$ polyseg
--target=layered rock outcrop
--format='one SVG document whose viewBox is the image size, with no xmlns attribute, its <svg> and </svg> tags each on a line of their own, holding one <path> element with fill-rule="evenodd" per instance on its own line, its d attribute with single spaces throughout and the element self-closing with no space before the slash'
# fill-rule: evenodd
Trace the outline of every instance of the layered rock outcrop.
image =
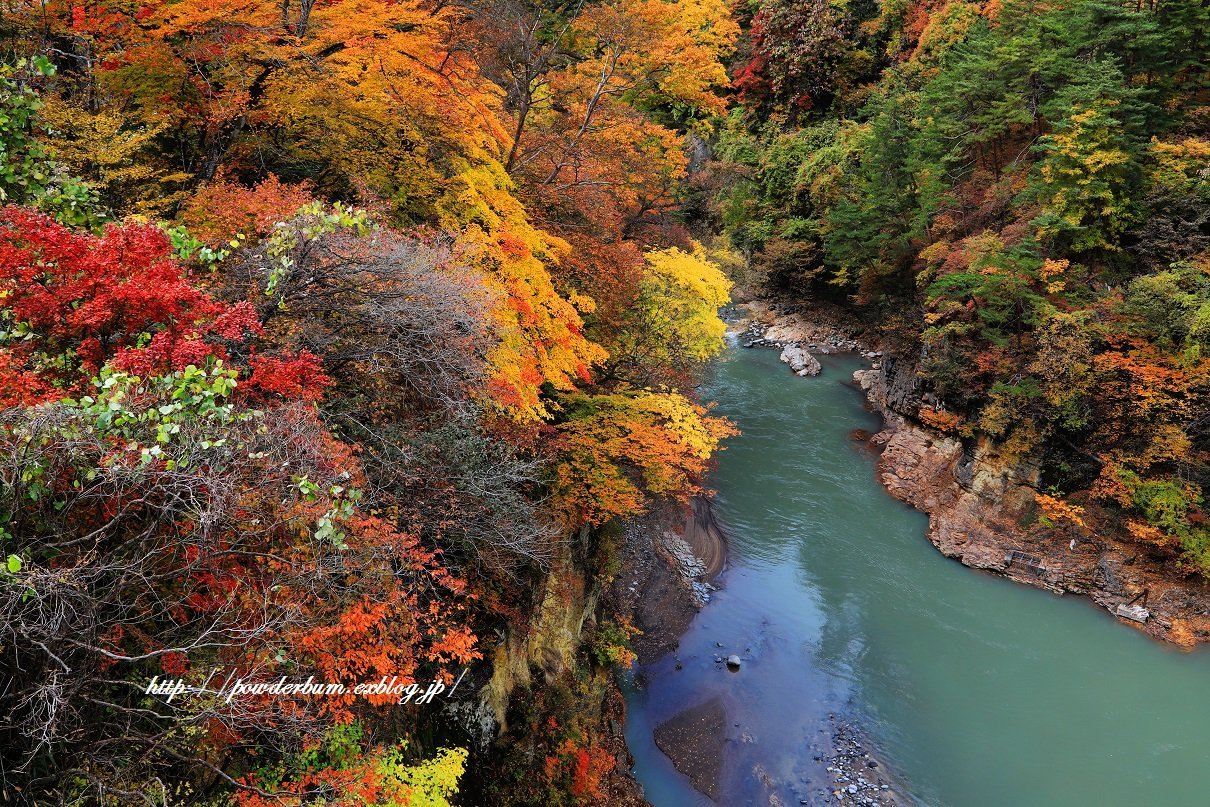
<svg viewBox="0 0 1210 807">
<path fill-rule="evenodd" d="M 1035 504 L 1041 469 L 1035 458 L 1004 457 L 988 439 L 972 446 L 918 424 L 911 416 L 921 404 L 914 385 L 915 371 L 903 362 L 884 358 L 875 369 L 858 370 L 853 377 L 884 417 L 887 428 L 870 439 L 883 449 L 877 466 L 880 480 L 891 494 L 930 515 L 928 538 L 946 555 L 972 567 L 990 571 L 1054 592 L 1086 595 L 1121 620 L 1159 639 L 1187 646 L 1210 640 L 1210 586 L 1200 579 L 1175 577 L 1163 561 L 1150 557 L 1137 546 L 1110 536 L 1073 528 L 1048 528 L 1039 523 Z"/>
</svg>

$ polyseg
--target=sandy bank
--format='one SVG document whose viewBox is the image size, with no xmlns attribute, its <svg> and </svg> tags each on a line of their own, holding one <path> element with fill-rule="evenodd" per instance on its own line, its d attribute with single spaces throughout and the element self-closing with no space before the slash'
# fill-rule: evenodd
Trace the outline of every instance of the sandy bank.
<svg viewBox="0 0 1210 807">
<path fill-rule="evenodd" d="M 717 698 L 681 712 L 655 729 L 654 737 L 657 747 L 670 758 L 677 769 L 688 777 L 695 788 L 712 799 L 717 799 L 718 795 L 724 747 L 726 743 L 726 714 L 721 700 Z"/>
<path fill-rule="evenodd" d="M 617 613 L 629 615 L 634 626 L 641 631 L 632 641 L 640 663 L 650 662 L 674 650 L 693 617 L 714 591 L 714 582 L 726 564 L 726 539 L 713 514 L 709 501 L 703 497 L 695 497 L 687 503 L 672 502 L 628 522 L 624 527 L 626 538 L 621 570 L 611 587 Z"/>
</svg>

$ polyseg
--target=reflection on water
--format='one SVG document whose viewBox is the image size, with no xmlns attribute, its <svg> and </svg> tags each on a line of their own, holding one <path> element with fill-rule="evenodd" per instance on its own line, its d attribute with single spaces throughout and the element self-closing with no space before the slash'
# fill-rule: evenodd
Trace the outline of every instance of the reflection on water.
<svg viewBox="0 0 1210 807">
<path fill-rule="evenodd" d="M 1184 654 L 1153 643 L 1081 600 L 1056 596 L 966 569 L 942 556 L 924 539 L 926 517 L 891 499 L 874 480 L 872 455 L 849 437 L 852 429 L 879 427 L 848 380 L 860 363 L 853 357 L 821 357 L 825 372 L 817 379 L 799 379 L 785 370 L 774 351 L 733 349 L 705 392 L 744 432 L 722 455 L 711 485 L 719 491 L 716 511 L 732 542 L 724 588 L 696 617 L 676 653 L 645 668 L 646 689 L 629 694 L 628 740 L 637 761 L 636 773 L 655 807 L 709 804 L 654 746 L 651 729 L 684 708 L 720 696 L 728 711 L 728 739 L 720 805 L 765 804 L 770 790 L 790 805 L 815 796 L 824 783 L 817 757 L 830 712 L 850 713 L 878 743 L 922 804 L 962 807 L 1045 807 L 1049 805 L 1190 805 L 1210 802 L 1210 653 Z M 732 675 L 714 660 L 734 652 L 745 658 L 742 670 Z"/>
</svg>

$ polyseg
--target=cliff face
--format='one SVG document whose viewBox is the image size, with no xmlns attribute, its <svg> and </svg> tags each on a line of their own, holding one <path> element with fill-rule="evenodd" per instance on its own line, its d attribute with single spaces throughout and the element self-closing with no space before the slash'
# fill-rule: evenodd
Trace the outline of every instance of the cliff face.
<svg viewBox="0 0 1210 807">
<path fill-rule="evenodd" d="M 593 756 L 593 769 L 601 778 L 585 803 L 638 807 L 644 803 L 639 787 L 629 772 L 632 762 L 623 734 L 625 704 L 614 672 L 595 663 L 587 648 L 599 620 L 613 617 L 613 607 L 604 601 L 605 583 L 588 548 L 595 538 L 587 530 L 557 546 L 555 556 L 536 588 L 527 621 L 508 626 L 488 659 L 487 680 L 480 689 L 477 708 L 462 717 L 462 722 L 480 741 L 473 759 L 475 770 L 468 789 L 468 803 L 515 805 L 548 803 L 566 785 L 558 778 L 569 739 Z"/>
<path fill-rule="evenodd" d="M 527 626 L 512 626 L 492 657 L 492 677 L 481 692 L 481 698 L 503 731 L 507 729 L 507 712 L 510 698 L 518 688 L 529 688 L 534 682 L 535 674 L 540 675 L 544 684 L 552 683 L 575 670 L 586 624 L 594 621 L 601 587 L 587 583 L 584 571 L 576 566 L 568 543 L 560 545 L 542 585 L 539 603 Z"/>
<path fill-rule="evenodd" d="M 943 553 L 971 567 L 988 570 L 1054 592 L 1086 595 L 1120 620 L 1159 639 L 1187 646 L 1210 639 L 1210 587 L 1201 579 L 1173 577 L 1172 569 L 1135 546 L 1110 536 L 1069 527 L 1044 528 L 1038 521 L 1034 502 L 1041 470 L 1036 458 L 1005 458 L 985 439 L 970 447 L 912 421 L 920 403 L 913 369 L 908 362 L 886 357 L 872 369 L 856 371 L 854 378 L 883 417 L 887 428 L 870 439 L 883 450 L 878 465 L 879 478 L 891 494 L 930 515 L 929 538 Z"/>
</svg>

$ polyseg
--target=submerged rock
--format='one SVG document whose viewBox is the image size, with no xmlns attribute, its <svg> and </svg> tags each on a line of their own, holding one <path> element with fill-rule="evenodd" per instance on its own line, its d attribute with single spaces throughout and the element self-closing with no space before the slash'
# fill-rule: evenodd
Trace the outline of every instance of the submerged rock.
<svg viewBox="0 0 1210 807">
<path fill-rule="evenodd" d="M 742 661 L 738 655 L 732 654 L 727 659 L 727 667 L 733 670 L 737 670 L 741 667 Z"/>
<path fill-rule="evenodd" d="M 721 699 L 716 697 L 698 706 L 682 711 L 655 729 L 654 740 L 657 747 L 670 758 L 677 770 L 688 777 L 694 788 L 712 799 L 718 799 L 723 753 L 726 742 L 726 715 Z"/>
</svg>

